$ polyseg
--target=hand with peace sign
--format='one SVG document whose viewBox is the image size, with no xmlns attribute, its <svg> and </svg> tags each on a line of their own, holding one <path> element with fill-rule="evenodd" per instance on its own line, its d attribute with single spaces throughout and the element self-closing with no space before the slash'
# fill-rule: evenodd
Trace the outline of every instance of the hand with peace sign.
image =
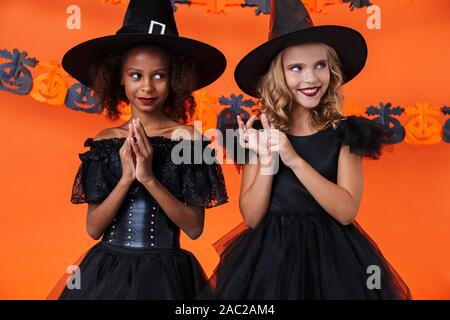
<svg viewBox="0 0 450 320">
<path fill-rule="evenodd" d="M 268 147 L 268 138 L 267 133 L 270 127 L 266 114 L 263 113 L 261 116 L 261 122 L 264 130 L 258 130 L 253 128 L 253 124 L 256 119 L 256 115 L 252 115 L 245 125 L 244 123 L 239 115 L 237 117 L 239 128 L 239 142 L 242 148 L 245 148 L 253 152 L 259 156 L 262 163 L 267 164 L 270 162 L 271 153 Z"/>
</svg>

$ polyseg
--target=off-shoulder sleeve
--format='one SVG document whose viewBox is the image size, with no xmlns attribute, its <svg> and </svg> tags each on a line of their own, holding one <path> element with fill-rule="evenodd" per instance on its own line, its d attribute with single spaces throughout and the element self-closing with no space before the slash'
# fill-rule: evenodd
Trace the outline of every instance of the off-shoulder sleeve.
<svg viewBox="0 0 450 320">
<path fill-rule="evenodd" d="M 84 147 L 90 147 L 90 150 L 80 154 L 79 155 L 81 162 L 75 177 L 72 189 L 71 202 L 75 204 L 89 203 L 93 204 L 102 202 L 108 195 L 111 191 L 114 177 L 107 173 L 108 157 L 104 152 L 103 148 L 91 138 L 90 138 L 85 141 Z"/>
<path fill-rule="evenodd" d="M 366 157 L 374 159 L 378 159 L 380 157 L 383 145 L 388 143 L 392 136 L 392 131 L 385 126 L 377 122 L 361 117 L 351 116 L 340 122 L 338 129 L 344 144 L 350 146 L 350 152 Z"/>
<path fill-rule="evenodd" d="M 193 164 L 183 165 L 182 169 L 183 173 L 180 177 L 182 196 L 186 204 L 209 208 L 226 203 L 228 199 L 222 170 L 220 165 L 215 163 L 211 164 L 201 163 L 203 164 Z"/>
<path fill-rule="evenodd" d="M 162 183 L 165 186 L 181 201 L 189 205 L 193 205 L 201 207 L 209 208 L 226 203 L 228 200 L 224 178 L 221 166 L 215 161 L 216 157 L 214 149 L 208 147 L 209 141 L 203 141 L 197 144 L 191 141 L 173 142 L 163 141 L 159 144 L 155 137 L 153 143 L 155 153 L 153 161 L 155 173 Z M 186 156 L 182 162 L 174 161 L 171 155 L 172 150 L 176 150 L 177 155 L 182 155 Z M 173 149 L 176 144 L 178 149 Z"/>
</svg>

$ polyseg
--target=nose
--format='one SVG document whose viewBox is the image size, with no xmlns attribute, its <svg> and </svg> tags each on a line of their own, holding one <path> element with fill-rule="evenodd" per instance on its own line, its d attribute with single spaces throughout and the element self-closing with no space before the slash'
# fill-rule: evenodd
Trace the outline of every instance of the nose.
<svg viewBox="0 0 450 320">
<path fill-rule="evenodd" d="M 304 76 L 303 81 L 309 83 L 313 83 L 317 82 L 318 78 L 315 73 L 315 70 L 314 70 L 310 68 L 306 68 L 304 72 Z"/>
<path fill-rule="evenodd" d="M 152 79 L 148 77 L 145 77 L 143 82 L 142 84 L 141 91 L 146 92 L 150 92 L 154 90 L 154 85 Z"/>
</svg>

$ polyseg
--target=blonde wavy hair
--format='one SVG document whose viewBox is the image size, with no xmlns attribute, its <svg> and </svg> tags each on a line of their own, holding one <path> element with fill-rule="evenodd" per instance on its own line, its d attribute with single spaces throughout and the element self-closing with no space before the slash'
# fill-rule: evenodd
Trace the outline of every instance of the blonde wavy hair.
<svg viewBox="0 0 450 320">
<path fill-rule="evenodd" d="M 260 100 L 261 112 L 267 113 L 270 123 L 283 132 L 287 133 L 290 128 L 290 118 L 294 98 L 286 83 L 284 75 L 282 57 L 285 48 L 272 61 L 268 71 L 261 80 L 258 91 L 260 95 Z M 330 71 L 330 80 L 329 85 L 318 106 L 312 109 L 309 114 L 308 121 L 310 127 L 318 129 L 326 128 L 330 126 L 336 128 L 340 121 L 346 117 L 343 114 L 343 96 L 341 88 L 344 80 L 339 59 L 335 50 L 326 44 L 317 43 L 324 46 L 327 50 L 328 63 Z"/>
</svg>

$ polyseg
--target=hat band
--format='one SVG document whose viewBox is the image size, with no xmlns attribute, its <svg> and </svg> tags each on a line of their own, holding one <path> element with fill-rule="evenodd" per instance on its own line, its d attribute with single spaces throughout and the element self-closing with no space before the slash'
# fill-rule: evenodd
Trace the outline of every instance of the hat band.
<svg viewBox="0 0 450 320">
<path fill-rule="evenodd" d="M 161 35 L 178 36 L 178 32 L 174 31 L 169 28 L 167 28 L 167 25 L 163 23 L 153 20 L 151 20 L 148 29 L 144 29 L 142 24 L 138 25 L 130 25 L 124 26 L 115 33 L 118 34 L 133 34 L 137 33 L 152 34 Z"/>
</svg>

